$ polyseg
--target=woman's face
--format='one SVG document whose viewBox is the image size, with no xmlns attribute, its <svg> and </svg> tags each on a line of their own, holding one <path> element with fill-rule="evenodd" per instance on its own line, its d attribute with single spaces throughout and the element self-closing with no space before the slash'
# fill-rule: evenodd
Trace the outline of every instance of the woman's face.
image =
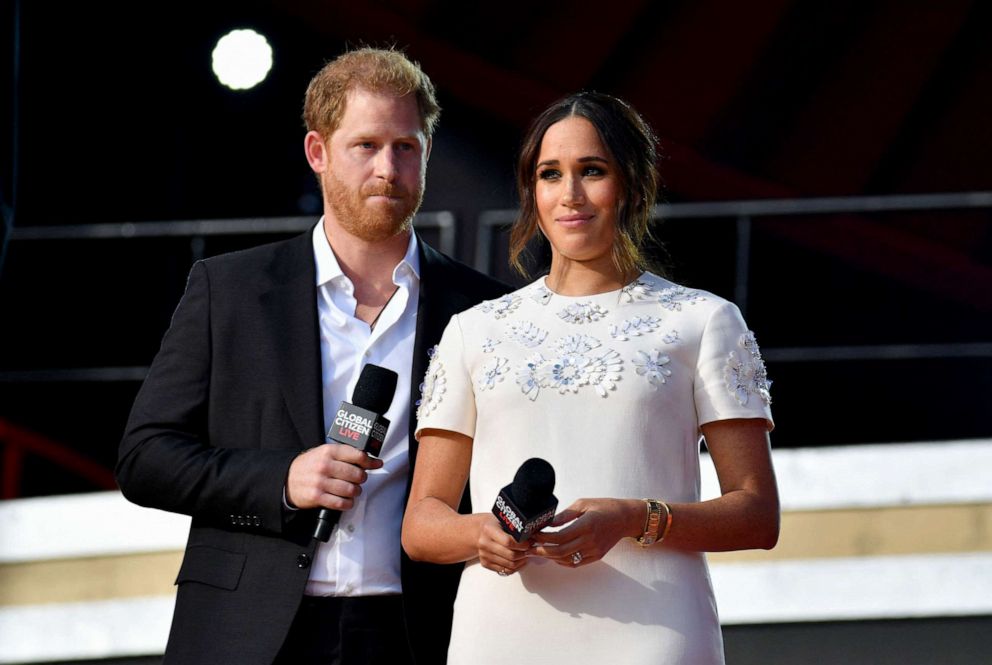
<svg viewBox="0 0 992 665">
<path fill-rule="evenodd" d="M 552 246 L 552 262 L 565 260 L 583 262 L 611 261 L 611 251 L 615 238 L 618 203 L 621 192 L 617 167 L 603 144 L 595 127 L 586 118 L 571 116 L 551 125 L 543 136 L 537 161 L 535 195 L 540 227 Z"/>
</svg>

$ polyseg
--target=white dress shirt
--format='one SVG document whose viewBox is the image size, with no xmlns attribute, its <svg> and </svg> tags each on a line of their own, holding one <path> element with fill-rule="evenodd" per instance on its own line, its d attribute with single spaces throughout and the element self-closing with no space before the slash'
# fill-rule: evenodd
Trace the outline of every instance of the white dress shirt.
<svg viewBox="0 0 992 665">
<path fill-rule="evenodd" d="M 319 545 L 305 593 L 318 596 L 354 596 L 396 594 L 402 591 L 400 573 L 400 536 L 409 464 L 409 413 L 412 359 L 415 339 L 420 275 L 419 257 L 416 237 L 412 232 L 406 254 L 393 270 L 393 282 L 398 288 L 382 311 L 373 329 L 355 316 L 356 302 L 353 283 L 342 271 L 325 235 L 322 218 L 313 231 L 322 372 L 324 422 L 326 431 L 342 401 L 350 401 L 361 370 L 366 363 L 374 363 L 398 373 L 397 390 L 386 416 L 391 423 L 380 456 L 385 465 L 380 469 L 371 471 L 352 509 L 344 511 L 328 542 Z"/>
</svg>

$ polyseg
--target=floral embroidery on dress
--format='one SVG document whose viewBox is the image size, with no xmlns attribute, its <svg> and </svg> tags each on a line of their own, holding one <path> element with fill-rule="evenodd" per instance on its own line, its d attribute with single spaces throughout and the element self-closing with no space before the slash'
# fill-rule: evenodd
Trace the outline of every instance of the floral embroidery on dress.
<svg viewBox="0 0 992 665">
<path fill-rule="evenodd" d="M 673 344 L 680 340 L 678 331 L 673 329 L 662 337 L 662 341 L 666 344 Z"/>
<path fill-rule="evenodd" d="M 619 353 L 609 349 L 597 356 L 586 355 L 590 350 L 600 347 L 600 342 L 589 335 L 569 335 L 555 341 L 556 357 L 550 360 L 535 356 L 531 359 L 541 361 L 533 363 L 533 374 L 537 379 L 540 387 L 554 388 L 561 394 L 578 392 L 579 388 L 586 385 L 592 386 L 601 396 L 606 397 L 609 390 L 613 390 L 623 368 Z"/>
<path fill-rule="evenodd" d="M 535 401 L 540 391 L 540 379 L 538 376 L 538 369 L 547 361 L 541 353 L 535 353 L 525 360 L 525 365 L 519 368 L 516 375 L 516 383 L 520 386 L 521 390 L 531 401 Z"/>
<path fill-rule="evenodd" d="M 496 301 L 484 301 L 472 307 L 472 309 L 480 311 L 484 313 L 488 313 L 492 311 L 495 307 Z"/>
<path fill-rule="evenodd" d="M 594 360 L 589 370 L 589 384 L 594 387 L 601 397 L 606 397 L 609 390 L 614 390 L 617 382 L 622 378 L 620 374 L 623 362 L 618 352 L 608 349 L 603 355 Z"/>
<path fill-rule="evenodd" d="M 661 318 L 649 317 L 636 317 L 622 321 L 618 324 L 611 324 L 609 328 L 611 337 L 620 341 L 627 341 L 631 337 L 641 336 L 642 334 L 653 332 L 661 322 Z"/>
<path fill-rule="evenodd" d="M 660 294 L 658 298 L 658 302 L 667 309 L 673 311 L 681 311 L 683 303 L 695 304 L 706 299 L 705 297 L 699 295 L 699 291 L 691 291 L 682 286 L 675 286 L 664 289 Z"/>
<path fill-rule="evenodd" d="M 569 391 L 576 393 L 580 386 L 588 382 L 587 369 L 591 359 L 579 353 L 565 353 L 554 360 L 546 363 L 540 368 L 541 372 L 540 377 L 541 384 L 550 387 L 557 389 L 559 393 L 564 394 Z"/>
<path fill-rule="evenodd" d="M 588 335 L 579 334 L 565 336 L 558 339 L 554 344 L 555 349 L 559 354 L 576 353 L 584 353 L 600 346 L 602 344 L 598 340 Z"/>
<path fill-rule="evenodd" d="M 556 389 L 560 394 L 575 393 L 583 386 L 592 386 L 600 396 L 606 397 L 609 390 L 614 390 L 623 368 L 623 361 L 618 352 L 606 348 L 594 356 L 588 353 L 601 346 L 600 341 L 588 335 L 576 334 L 558 338 L 553 345 L 554 356 L 548 359 L 540 351 L 526 358 L 525 364 L 517 369 L 515 379 L 523 394 L 534 402 L 543 388 Z"/>
<path fill-rule="evenodd" d="M 753 331 L 747 330 L 741 337 L 739 341 L 740 345 L 746 350 L 747 350 L 752 357 L 759 360 L 761 359 L 760 350 L 757 343 L 755 335 Z"/>
<path fill-rule="evenodd" d="M 482 345 L 482 349 L 484 353 L 489 353 L 493 352 L 496 346 L 502 342 L 493 338 L 487 337 Z"/>
<path fill-rule="evenodd" d="M 579 324 L 590 323 L 601 319 L 609 312 L 597 304 L 585 302 L 570 304 L 564 309 L 558 313 L 558 317 L 570 323 Z"/>
<path fill-rule="evenodd" d="M 670 362 L 670 357 L 662 353 L 657 349 L 653 349 L 649 352 L 639 350 L 636 356 L 633 360 L 638 375 L 644 376 L 655 389 L 661 385 L 667 383 L 667 377 L 672 376 L 672 371 L 667 366 Z"/>
<path fill-rule="evenodd" d="M 512 340 L 517 342 L 523 346 L 528 348 L 532 348 L 538 346 L 543 343 L 549 333 L 530 322 L 523 322 L 510 324 L 507 336 Z"/>
<path fill-rule="evenodd" d="M 772 382 L 768 380 L 766 368 L 753 332 L 748 330 L 739 338 L 739 345 L 743 351 L 738 357 L 737 351 L 730 351 L 724 371 L 727 388 L 741 405 L 747 405 L 751 394 L 756 394 L 767 405 L 771 404 L 770 389 Z"/>
<path fill-rule="evenodd" d="M 620 299 L 624 302 L 633 302 L 637 300 L 649 299 L 654 290 L 654 286 L 649 282 L 638 279 L 636 281 L 623 287 L 620 293 Z"/>
<path fill-rule="evenodd" d="M 504 318 L 515 310 L 521 304 L 521 296 L 514 294 L 508 294 L 503 296 L 494 302 L 494 306 L 493 313 L 496 319 L 500 319 Z"/>
<path fill-rule="evenodd" d="M 444 368 L 437 353 L 438 346 L 436 345 L 427 351 L 430 359 L 424 380 L 420 385 L 421 398 L 417 402 L 417 418 L 422 419 L 438 407 L 446 390 L 446 381 Z"/>
<path fill-rule="evenodd" d="M 537 287 L 530 297 L 533 300 L 539 304 L 543 305 L 547 305 L 554 293 L 551 291 L 542 284 Z"/>
<path fill-rule="evenodd" d="M 495 384 L 502 381 L 504 376 L 509 370 L 508 363 L 508 359 L 495 357 L 487 361 L 482 368 L 482 373 L 479 378 L 478 383 L 480 390 L 485 390 L 494 388 Z"/>
</svg>

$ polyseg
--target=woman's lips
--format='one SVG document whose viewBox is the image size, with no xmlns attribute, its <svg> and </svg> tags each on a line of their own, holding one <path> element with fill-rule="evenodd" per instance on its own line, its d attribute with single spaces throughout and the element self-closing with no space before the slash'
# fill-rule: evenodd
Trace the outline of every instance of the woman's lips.
<svg viewBox="0 0 992 665">
<path fill-rule="evenodd" d="M 587 223 L 592 220 L 593 216 L 592 214 L 580 214 L 576 213 L 559 217 L 554 221 L 565 228 L 577 228 Z"/>
</svg>

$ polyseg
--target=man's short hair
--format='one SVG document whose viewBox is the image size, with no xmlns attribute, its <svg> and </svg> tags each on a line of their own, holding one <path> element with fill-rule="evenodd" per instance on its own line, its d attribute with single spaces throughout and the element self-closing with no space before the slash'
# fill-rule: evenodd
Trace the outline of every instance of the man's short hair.
<svg viewBox="0 0 992 665">
<path fill-rule="evenodd" d="M 344 53 L 324 66 L 310 81 L 305 97 L 303 117 L 307 131 L 317 131 L 326 141 L 338 126 L 345 111 L 348 92 L 354 89 L 363 89 L 371 92 L 392 94 L 398 96 L 415 95 L 423 131 L 428 138 L 432 135 L 440 114 L 440 108 L 436 100 L 434 85 L 418 64 L 396 50 L 366 47 Z"/>
</svg>

